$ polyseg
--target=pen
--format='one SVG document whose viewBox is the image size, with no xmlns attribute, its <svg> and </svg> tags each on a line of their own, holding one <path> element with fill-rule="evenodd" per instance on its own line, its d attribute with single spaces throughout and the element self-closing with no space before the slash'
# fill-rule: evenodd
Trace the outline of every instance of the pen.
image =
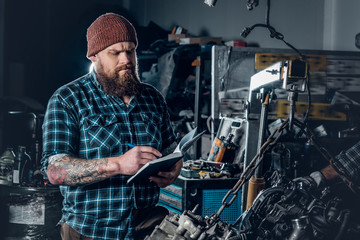
<svg viewBox="0 0 360 240">
<path fill-rule="evenodd" d="M 136 146 L 130 143 L 129 143 L 127 144 L 130 149 L 135 147 Z M 157 156 L 156 156 L 156 158 L 161 158 Z"/>
</svg>

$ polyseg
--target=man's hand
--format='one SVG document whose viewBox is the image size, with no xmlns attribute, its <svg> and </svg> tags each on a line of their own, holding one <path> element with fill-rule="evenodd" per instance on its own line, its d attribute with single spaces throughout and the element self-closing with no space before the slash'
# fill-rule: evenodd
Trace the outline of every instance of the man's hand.
<svg viewBox="0 0 360 240">
<path fill-rule="evenodd" d="M 148 179 L 151 181 L 156 182 L 159 187 L 163 188 L 173 183 L 178 176 L 179 176 L 183 163 L 182 159 L 181 158 L 168 172 L 159 172 L 158 171 L 157 176 L 152 176 Z"/>
<path fill-rule="evenodd" d="M 116 165 L 120 174 L 129 175 L 133 175 L 142 167 L 147 163 L 150 161 L 157 159 L 157 158 L 162 156 L 162 155 L 159 151 L 154 148 L 147 146 L 135 146 L 135 147 L 131 149 L 121 156 L 117 157 L 111 159 Z"/>
<path fill-rule="evenodd" d="M 319 171 L 315 171 L 308 176 L 301 177 L 293 179 L 293 182 L 299 187 L 306 190 L 314 190 L 323 188 L 327 185 L 326 180 L 326 179 L 323 174 Z"/>
</svg>

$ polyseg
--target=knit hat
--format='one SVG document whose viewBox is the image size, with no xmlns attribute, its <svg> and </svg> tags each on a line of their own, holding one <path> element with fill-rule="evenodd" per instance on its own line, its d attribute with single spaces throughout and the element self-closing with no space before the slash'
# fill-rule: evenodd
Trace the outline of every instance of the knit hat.
<svg viewBox="0 0 360 240">
<path fill-rule="evenodd" d="M 106 14 L 99 16 L 90 26 L 87 31 L 87 38 L 88 46 L 87 57 L 89 58 L 113 44 L 126 41 L 135 43 L 135 48 L 137 45 L 137 38 L 135 29 L 131 23 L 125 18 L 117 14 L 111 13 L 106 13 Z"/>
</svg>

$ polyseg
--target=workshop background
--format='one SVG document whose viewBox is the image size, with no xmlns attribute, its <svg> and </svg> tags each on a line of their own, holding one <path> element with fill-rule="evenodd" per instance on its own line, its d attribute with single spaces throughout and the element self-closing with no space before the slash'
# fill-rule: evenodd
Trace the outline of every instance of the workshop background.
<svg viewBox="0 0 360 240">
<path fill-rule="evenodd" d="M 150 44 L 161 38 L 166 38 L 174 26 L 182 26 L 193 36 L 221 37 L 224 41 L 237 40 L 245 40 L 239 35 L 244 28 L 253 24 L 265 21 L 266 1 L 260 1 L 259 6 L 248 12 L 245 0 L 219 0 L 214 8 L 209 7 L 201 0 L 166 1 L 160 0 L 86 0 L 73 1 L 41 0 L 32 1 L 18 0 L 2 0 L 0 7 L 0 48 L 1 52 L 0 61 L 0 95 L 31 99 L 38 102 L 43 107 L 55 89 L 63 84 L 88 72 L 90 61 L 85 57 L 86 51 L 86 29 L 93 20 L 101 13 L 109 11 L 115 11 L 128 17 L 138 27 L 140 50 L 147 50 Z M 335 50 L 358 51 L 355 45 L 355 35 L 359 32 L 360 23 L 357 11 L 360 4 L 357 0 L 319 0 L 315 1 L 278 0 L 271 2 L 271 24 L 286 37 L 284 39 L 299 49 Z M 269 37 L 266 29 L 257 29 L 246 38 L 246 42 L 256 44 L 264 48 L 288 48 L 282 42 Z M 153 24 L 158 25 L 152 29 Z"/>
<path fill-rule="evenodd" d="M 249 12 L 246 6 L 247 1 L 239 0 L 219 0 L 213 8 L 209 7 L 201 0 L 164 1 L 160 0 L 82 0 L 76 1 L 38 0 L 34 1 L 16 0 L 0 0 L 0 107 L 5 111 L 17 109 L 8 109 L 10 105 L 17 105 L 13 108 L 26 108 L 38 112 L 44 111 L 49 97 L 58 87 L 89 72 L 90 62 L 86 57 L 86 30 L 90 23 L 101 13 L 113 11 L 128 17 L 136 26 L 139 37 L 139 58 L 145 59 L 140 64 L 140 71 L 147 71 L 156 58 L 173 46 L 167 46 L 162 40 L 167 40 L 174 27 L 183 27 L 189 36 L 221 38 L 223 42 L 237 40 L 246 42 L 248 46 L 257 46 L 263 48 L 289 49 L 284 43 L 270 36 L 265 28 L 257 28 L 245 39 L 239 35 L 245 27 L 265 22 L 266 1 L 260 1 L 259 5 Z M 355 45 L 355 37 L 360 28 L 360 23 L 357 10 L 360 4 L 357 0 L 322 0 L 314 1 L 279 0 L 271 2 L 270 22 L 283 35 L 285 40 L 300 49 L 350 51 L 358 51 Z M 3 123 L 0 127 L 0 136 L 3 136 Z M 4 149 L 3 137 L 0 137 L 0 144 Z"/>
<path fill-rule="evenodd" d="M 281 59 L 278 54 L 288 56 L 296 53 L 283 42 L 270 34 L 267 28 L 254 28 L 246 38 L 241 35 L 245 28 L 268 21 L 282 35 L 284 40 L 303 53 L 320 57 L 319 63 L 311 66 L 314 84 L 314 102 L 331 103 L 328 97 L 344 89 L 356 95 L 360 92 L 360 18 L 358 12 L 360 0 L 273 0 L 266 20 L 267 1 L 262 0 L 251 10 L 247 9 L 248 0 L 218 0 L 213 8 L 205 4 L 203 0 L 34 0 L 0 0 L 0 152 L 1 156 L 0 193 L 5 203 L 0 205 L 5 217 L 1 218 L 0 226 L 9 225 L 4 237 L 24 237 L 30 234 L 41 234 L 46 239 L 56 239 L 54 226 L 59 218 L 61 205 L 59 192 L 47 184 L 39 173 L 30 172 L 38 170 L 41 157 L 41 123 L 48 99 L 57 88 L 89 72 L 90 62 L 86 57 L 87 46 L 86 39 L 86 29 L 101 13 L 114 12 L 127 17 L 137 29 L 139 44 L 138 49 L 139 69 L 142 80 L 156 86 L 164 95 L 168 103 L 172 121 L 179 138 L 194 127 L 208 131 L 187 159 L 210 159 L 214 140 L 230 136 L 229 129 L 235 129 L 235 138 L 226 140 L 238 143 L 235 150 L 225 157 L 230 158 L 237 164 L 247 160 L 243 148 L 248 147 L 248 159 L 258 150 L 247 146 L 243 127 L 245 112 L 243 108 L 223 108 L 225 104 L 238 103 L 247 98 L 247 92 L 238 91 L 234 93 L 228 90 L 248 88 L 251 75 L 263 69 L 254 63 L 259 53 L 271 53 L 269 62 Z M 212 202 L 221 203 L 222 198 L 237 181 L 237 177 L 222 181 L 213 178 L 199 181 L 185 180 L 198 174 L 191 171 L 184 171 L 181 179 L 174 185 L 162 191 L 161 203 L 177 214 L 200 203 L 200 213 L 207 216 L 216 212 L 219 206 Z M 328 138 L 335 130 L 349 141 L 342 141 L 332 150 L 336 151 L 359 138 L 358 131 L 352 131 L 357 115 L 334 120 L 331 116 L 322 117 L 318 111 L 316 126 L 318 135 L 324 134 Z M 29 161 L 32 165 L 27 170 L 34 176 L 22 184 L 20 179 L 18 183 L 8 180 L 7 171 L 12 153 L 16 153 L 14 161 Z M 244 199 L 238 197 L 235 204 L 221 215 L 224 221 L 233 223 L 240 214 Z M 351 98 L 353 94 L 339 96 L 355 105 L 359 105 L 360 97 Z M 285 146 L 294 152 L 301 151 L 296 143 Z M 272 121 L 285 116 L 279 116 L 276 110 L 269 114 Z M 237 99 L 227 102 L 221 102 L 219 93 L 224 93 L 224 99 Z M 229 85 L 223 87 L 222 78 L 227 78 Z M 251 134 L 259 130 L 257 120 Z M 305 96 L 300 96 L 301 101 L 306 101 Z M 22 217 L 18 217 L 17 212 L 22 212 Z M 257 138 L 250 141 L 257 142 Z"/>
</svg>

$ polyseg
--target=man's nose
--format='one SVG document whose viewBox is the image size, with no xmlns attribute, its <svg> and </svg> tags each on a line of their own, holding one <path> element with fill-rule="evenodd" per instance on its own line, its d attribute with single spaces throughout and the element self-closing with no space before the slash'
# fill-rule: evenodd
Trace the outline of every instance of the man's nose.
<svg viewBox="0 0 360 240">
<path fill-rule="evenodd" d="M 131 63 L 131 57 L 128 53 L 124 52 L 120 54 L 119 57 L 120 59 L 119 60 L 121 64 L 126 64 Z"/>
</svg>

